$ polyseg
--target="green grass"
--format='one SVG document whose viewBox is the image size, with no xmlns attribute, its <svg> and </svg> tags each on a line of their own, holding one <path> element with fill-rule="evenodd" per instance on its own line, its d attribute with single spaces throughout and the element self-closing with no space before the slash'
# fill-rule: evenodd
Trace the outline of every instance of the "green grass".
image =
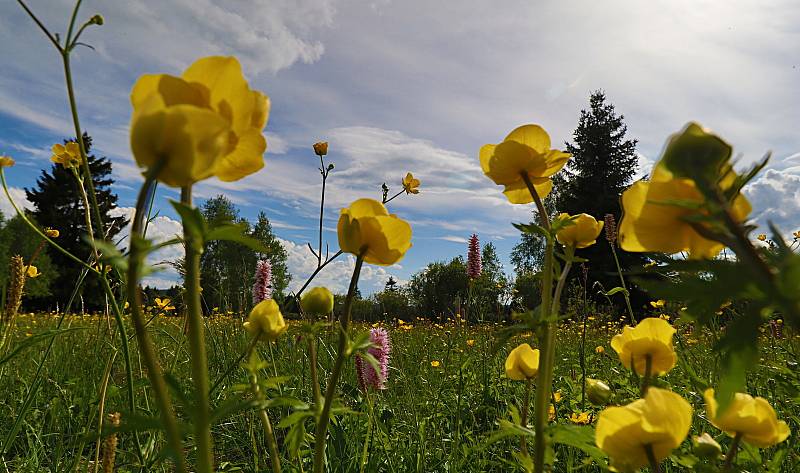
<svg viewBox="0 0 800 473">
<path fill-rule="evenodd" d="M 388 323 L 393 343 L 388 389 L 372 395 L 376 424 L 367 471 L 407 472 L 472 471 L 512 471 L 519 440 L 509 437 L 489 445 L 489 436 L 522 398 L 523 384 L 505 379 L 502 368 L 506 353 L 524 338 L 517 337 L 493 356 L 490 349 L 500 326 L 431 325 L 418 323 L 409 331 Z M 120 411 L 127 421 L 127 391 L 119 341 L 114 339 L 113 321 L 95 317 L 70 317 L 65 325 L 81 329 L 58 336 L 43 371 L 42 383 L 21 426 L 0 465 L 0 472 L 85 471 L 94 457 L 101 388 L 107 364 L 114 355 L 105 402 L 105 413 Z M 785 339 L 773 340 L 767 333 L 762 337 L 761 362 L 748 375 L 749 393 L 766 397 L 792 429 L 793 435 L 778 447 L 760 451 L 745 449 L 738 460 L 751 471 L 800 472 L 797 354 L 800 350 L 800 338 L 785 331 Z M 692 435 L 708 431 L 726 446 L 730 441 L 704 419 L 702 390 L 715 382 L 721 360 L 712 348 L 716 335 L 712 332 L 689 334 L 682 328 L 678 340 L 679 365 L 660 381 L 687 399 L 695 408 Z M 267 449 L 255 412 L 242 410 L 214 425 L 215 455 L 220 471 L 268 471 Z M 368 404 L 358 388 L 351 360 L 339 390 L 341 400 L 353 413 L 339 417 L 331 424 L 328 451 L 330 472 L 358 471 L 367 425 Z M 599 408 L 581 404 L 580 324 L 565 322 L 559 329 L 555 388 L 562 396 L 556 407 L 558 423 L 568 425 L 570 414 L 589 411 L 594 419 Z M 609 339 L 620 330 L 597 319 L 586 334 L 587 376 L 606 380 L 615 391 L 614 403 L 626 403 L 638 397 L 638 388 L 609 345 Z M 260 344 L 261 358 L 276 361 L 263 376 L 290 376 L 290 380 L 272 394 L 311 400 L 306 346 L 294 326 L 273 345 Z M 22 406 L 47 341 L 29 347 L 0 368 L 0 441 L 4 441 Z M 188 393 L 191 389 L 188 347 L 182 334 L 182 318 L 158 317 L 150 328 L 162 362 Z M 211 379 L 216 380 L 242 353 L 248 342 L 238 319 L 219 317 L 208 320 L 207 340 Z M 555 449 L 556 472 L 599 471 L 580 450 L 559 444 Z M 14 344 L 54 326 L 57 320 L 53 315 L 20 316 Z M 152 431 L 139 434 L 151 471 L 171 471 L 168 462 L 157 462 L 163 436 Z M 116 471 L 138 471 L 132 432 L 120 432 Z M 138 357 L 134 350 L 137 407 L 141 414 L 152 414 L 153 404 Z M 246 372 L 238 367 L 211 400 L 214 405 L 240 395 L 231 386 L 246 382 Z M 310 471 L 309 435 L 298 459 L 284 457 L 284 471 Z M 336 338 L 330 332 L 321 339 L 319 351 L 323 374 L 332 363 Z M 290 412 L 277 407 L 269 411 L 275 425 Z M 669 460 L 662 466 L 665 472 L 687 471 Z M 677 456 L 692 450 L 689 439 L 682 446 Z M 277 429 L 279 444 L 283 446 L 286 429 Z M 766 470 L 779 451 L 786 456 Z M 185 443 L 191 460 L 192 443 L 189 437 Z M 604 346 L 605 353 L 596 353 L 595 346 Z M 188 414 L 184 406 L 179 414 L 185 419 Z"/>
</svg>

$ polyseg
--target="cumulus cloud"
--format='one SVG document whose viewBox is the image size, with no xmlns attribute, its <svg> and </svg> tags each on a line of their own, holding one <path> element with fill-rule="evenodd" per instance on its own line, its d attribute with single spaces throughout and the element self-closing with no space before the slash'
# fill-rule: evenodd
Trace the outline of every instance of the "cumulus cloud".
<svg viewBox="0 0 800 473">
<path fill-rule="evenodd" d="M 32 204 L 27 199 L 24 189 L 16 187 L 9 187 L 9 193 L 18 207 L 21 209 L 28 209 L 32 208 Z M 0 198 L 0 210 L 5 218 L 8 219 L 12 218 L 16 213 L 11 203 L 5 193 L 3 192 Z"/>
<path fill-rule="evenodd" d="M 794 172 L 787 170 L 767 169 L 744 189 L 745 194 L 750 200 L 754 209 L 753 218 L 765 233 L 768 229 L 767 223 L 771 222 L 785 235 L 800 229 L 800 172 Z"/>
</svg>

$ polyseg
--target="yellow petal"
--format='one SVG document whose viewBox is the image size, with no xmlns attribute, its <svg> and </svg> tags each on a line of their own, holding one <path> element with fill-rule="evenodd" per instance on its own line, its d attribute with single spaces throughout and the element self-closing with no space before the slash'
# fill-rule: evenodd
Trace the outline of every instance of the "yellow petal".
<svg viewBox="0 0 800 473">
<path fill-rule="evenodd" d="M 550 147 L 550 138 L 546 131 L 538 125 L 530 124 L 518 127 L 508 134 L 504 141 L 514 141 L 529 147 L 541 154 L 548 152 Z"/>
<path fill-rule="evenodd" d="M 130 99 L 134 109 L 141 106 L 154 96 L 158 97 L 161 106 L 170 106 L 182 104 L 189 104 L 204 108 L 208 108 L 207 92 L 181 78 L 165 74 L 151 74 L 141 76 L 134 85 L 131 92 Z"/>
<path fill-rule="evenodd" d="M 260 131 L 254 130 L 243 135 L 237 137 L 237 141 L 233 150 L 220 159 L 214 174 L 222 181 L 229 182 L 235 181 L 254 173 L 258 171 L 264 167 L 264 162 L 263 155 L 266 150 L 266 140 Z"/>
</svg>

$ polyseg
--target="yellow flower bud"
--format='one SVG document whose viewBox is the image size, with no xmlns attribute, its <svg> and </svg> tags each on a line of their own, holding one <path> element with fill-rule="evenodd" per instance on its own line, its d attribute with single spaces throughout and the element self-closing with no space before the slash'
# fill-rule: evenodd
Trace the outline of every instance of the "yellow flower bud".
<svg viewBox="0 0 800 473">
<path fill-rule="evenodd" d="M 37 267 L 30 264 L 27 268 L 27 277 L 32 279 L 37 277 L 41 275 L 41 273 L 39 272 Z"/>
<path fill-rule="evenodd" d="M 324 287 L 315 287 L 303 295 L 300 302 L 302 308 L 305 313 L 313 315 L 326 315 L 332 313 L 334 306 L 334 297 L 331 291 Z"/>
<path fill-rule="evenodd" d="M 598 221 L 590 215 L 583 213 L 574 218 L 565 213 L 561 213 L 558 218 L 559 220 L 572 219 L 572 225 L 567 225 L 557 231 L 556 236 L 557 240 L 563 245 L 568 246 L 573 246 L 577 248 L 585 248 L 594 244 L 604 225 L 604 221 Z"/>
<path fill-rule="evenodd" d="M 401 260 L 411 246 L 411 227 L 407 222 L 388 212 L 384 205 L 374 199 L 360 199 L 353 202 L 348 208 L 342 209 L 337 228 L 338 238 L 340 249 L 345 252 L 363 256 L 365 262 L 373 264 L 386 266 L 394 264 Z"/>
<path fill-rule="evenodd" d="M 505 362 L 505 372 L 507 377 L 511 379 L 520 381 L 529 379 L 535 377 L 538 373 L 540 353 L 538 349 L 532 349 L 528 343 L 523 343 L 510 352 Z"/>
<path fill-rule="evenodd" d="M 313 145 L 313 149 L 316 155 L 322 157 L 328 154 L 328 142 L 318 142 Z"/>
<path fill-rule="evenodd" d="M 766 448 L 786 440 L 790 434 L 790 430 L 786 422 L 778 419 L 775 411 L 766 399 L 759 397 L 753 397 L 745 393 L 736 393 L 732 401 L 724 412 L 719 412 L 718 404 L 714 396 L 714 389 L 707 389 L 704 393 L 706 408 L 709 420 L 713 425 L 732 437 L 738 434 L 744 442 L 760 448 Z"/>
<path fill-rule="evenodd" d="M 278 304 L 272 299 L 266 299 L 255 306 L 250 313 L 248 317 L 248 321 L 243 324 L 244 328 L 250 333 L 262 340 L 273 341 L 286 331 L 288 327 L 280 311 Z"/>
<path fill-rule="evenodd" d="M 50 238 L 57 238 L 61 235 L 60 234 L 59 230 L 50 228 L 46 228 L 48 229 L 45 229 L 45 234 Z"/>
<path fill-rule="evenodd" d="M 8 156 L 4 155 L 0 155 L 0 168 L 13 166 L 15 164 L 15 160 Z"/>
</svg>

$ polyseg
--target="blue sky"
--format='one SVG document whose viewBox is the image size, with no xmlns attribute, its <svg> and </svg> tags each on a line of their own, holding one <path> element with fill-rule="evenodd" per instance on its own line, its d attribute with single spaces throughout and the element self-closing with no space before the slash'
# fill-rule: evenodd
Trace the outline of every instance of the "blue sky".
<svg viewBox="0 0 800 473">
<path fill-rule="evenodd" d="M 408 170 L 422 181 L 420 195 L 395 199 L 390 209 L 413 224 L 415 245 L 398 267 L 367 269 L 361 287 L 366 293 L 382 286 L 390 273 L 403 281 L 430 261 L 465 253 L 467 237 L 474 232 L 497 245 L 504 262 L 518 237 L 509 222 L 528 220 L 529 208 L 507 204 L 498 187 L 481 174 L 476 154 L 481 144 L 497 142 L 518 124 L 539 123 L 549 131 L 555 145 L 568 140 L 591 90 L 602 88 L 626 119 L 630 137 L 638 139 L 644 174 L 657 156 L 667 136 L 695 119 L 732 142 L 744 166 L 772 150 L 773 164 L 747 191 L 755 207 L 754 217 L 760 224 L 769 218 L 787 233 L 800 228 L 800 106 L 800 27 L 800 4 L 790 0 L 771 2 L 769 9 L 757 1 L 504 1 L 274 0 L 269 2 L 194 0 L 120 2 L 84 0 L 81 17 L 102 13 L 107 24 L 87 31 L 84 37 L 96 50 L 80 49 L 73 62 L 83 127 L 94 136 L 97 152 L 112 158 L 121 206 L 129 209 L 141 179 L 129 150 L 126 131 L 131 112 L 127 95 L 139 74 L 158 72 L 178 74 L 196 58 L 214 54 L 237 55 L 251 84 L 271 97 L 272 109 L 266 131 L 268 146 L 264 170 L 238 183 L 205 182 L 196 188 L 199 199 L 224 192 L 248 219 L 265 210 L 290 253 L 290 266 L 299 281 L 314 266 L 304 242 L 315 241 L 320 176 L 310 144 L 327 139 L 336 168 L 330 177 L 325 236 L 334 248 L 337 210 L 363 195 L 379 198 L 382 181 L 395 188 Z M 13 195 L 19 199 L 48 162 L 50 145 L 72 134 L 58 55 L 14 1 L 1 3 L 0 14 L 0 153 L 12 155 L 19 164 L 8 173 Z M 29 4 L 53 31 L 63 33 L 71 2 L 63 0 L 30 0 Z M 151 228 L 153 237 L 167 238 L 179 230 L 166 199 L 177 195 L 168 189 L 159 196 L 160 217 Z M 344 259 L 325 273 L 319 281 L 343 290 L 352 262 Z M 168 285 L 177 276 L 163 271 L 151 281 Z M 175 258 L 177 247 L 155 258 Z M 8 215 L 9 205 L 3 198 L 0 208 Z"/>
</svg>

